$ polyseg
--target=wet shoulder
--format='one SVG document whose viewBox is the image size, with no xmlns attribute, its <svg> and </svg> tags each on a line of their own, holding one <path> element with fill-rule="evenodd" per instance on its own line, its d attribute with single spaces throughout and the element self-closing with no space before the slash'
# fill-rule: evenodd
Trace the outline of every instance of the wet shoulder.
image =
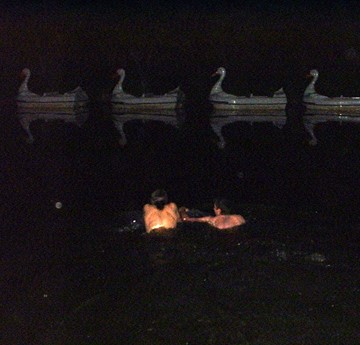
<svg viewBox="0 0 360 345">
<path fill-rule="evenodd" d="M 237 218 L 240 223 L 242 224 L 246 223 L 246 222 L 245 218 L 241 215 L 236 215 Z"/>
<path fill-rule="evenodd" d="M 148 212 L 156 208 L 152 205 L 150 204 L 145 204 L 143 208 L 144 213 L 145 212 Z"/>
<path fill-rule="evenodd" d="M 177 210 L 177 205 L 174 203 L 172 202 L 168 204 L 165 206 L 165 208 L 173 210 Z"/>
</svg>

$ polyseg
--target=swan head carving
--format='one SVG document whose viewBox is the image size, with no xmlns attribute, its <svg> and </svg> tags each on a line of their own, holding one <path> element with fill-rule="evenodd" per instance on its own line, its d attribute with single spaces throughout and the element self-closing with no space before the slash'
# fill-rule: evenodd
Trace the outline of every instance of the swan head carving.
<svg viewBox="0 0 360 345">
<path fill-rule="evenodd" d="M 121 77 L 124 76 L 125 76 L 125 70 L 123 68 L 119 68 L 116 72 L 117 75 Z"/>
<path fill-rule="evenodd" d="M 318 70 L 314 69 L 312 70 L 311 70 L 309 74 L 310 74 L 311 77 L 316 78 L 320 75 L 319 74 Z"/>
<path fill-rule="evenodd" d="M 26 77 L 31 75 L 29 74 L 31 73 L 29 68 L 25 68 L 21 71 L 21 75 Z"/>
<path fill-rule="evenodd" d="M 224 67 L 219 67 L 213 74 L 212 76 L 219 76 L 217 75 L 224 76 L 225 78 L 226 71 Z"/>
</svg>

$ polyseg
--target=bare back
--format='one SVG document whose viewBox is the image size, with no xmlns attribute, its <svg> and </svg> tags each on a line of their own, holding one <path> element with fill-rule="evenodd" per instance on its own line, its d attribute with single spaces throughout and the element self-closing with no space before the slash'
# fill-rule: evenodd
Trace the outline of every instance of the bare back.
<svg viewBox="0 0 360 345">
<path fill-rule="evenodd" d="M 211 218 L 213 219 L 210 219 L 209 223 L 218 229 L 227 229 L 239 226 L 244 224 L 245 223 L 245 219 L 240 215 L 220 215 L 216 216 Z"/>
<path fill-rule="evenodd" d="M 180 219 L 179 213 L 177 207 L 175 203 L 170 203 L 165 205 L 163 209 L 159 210 L 156 206 L 150 204 L 146 204 L 143 209 L 144 213 L 144 219 L 146 230 L 148 233 L 154 230 L 162 228 L 165 229 L 173 229 L 176 227 L 177 223 Z"/>
</svg>

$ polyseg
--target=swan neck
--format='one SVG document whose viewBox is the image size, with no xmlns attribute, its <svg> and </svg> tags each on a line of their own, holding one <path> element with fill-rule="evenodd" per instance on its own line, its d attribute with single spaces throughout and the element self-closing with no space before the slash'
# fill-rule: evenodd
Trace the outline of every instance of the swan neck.
<svg viewBox="0 0 360 345">
<path fill-rule="evenodd" d="M 305 90 L 304 95 L 307 96 L 314 94 L 316 94 L 315 85 L 318 78 L 318 75 L 315 75 L 312 79 L 311 81 Z"/>
<path fill-rule="evenodd" d="M 27 72 L 24 79 L 21 84 L 19 88 L 19 91 L 20 93 L 29 91 L 28 87 L 28 83 L 30 78 L 30 72 Z"/>
<path fill-rule="evenodd" d="M 225 77 L 225 72 L 223 72 L 225 71 L 221 72 L 220 77 L 213 87 L 211 91 L 211 94 L 214 94 L 223 92 L 222 85 L 222 83 Z"/>
<path fill-rule="evenodd" d="M 123 82 L 125 78 L 125 73 L 123 70 L 120 74 L 119 72 L 120 77 L 119 80 L 114 89 L 116 91 L 119 93 L 120 91 L 122 94 L 123 90 Z"/>
</svg>

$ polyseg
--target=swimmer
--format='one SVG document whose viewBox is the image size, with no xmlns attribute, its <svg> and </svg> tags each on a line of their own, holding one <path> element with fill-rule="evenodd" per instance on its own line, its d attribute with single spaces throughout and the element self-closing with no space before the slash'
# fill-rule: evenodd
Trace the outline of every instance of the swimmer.
<svg viewBox="0 0 360 345">
<path fill-rule="evenodd" d="M 153 192 L 151 196 L 151 203 L 143 206 L 144 221 L 147 234 L 154 231 L 157 232 L 163 232 L 166 230 L 175 229 L 177 225 L 181 220 L 176 203 L 168 202 L 168 197 L 166 191 L 160 189 Z"/>
<path fill-rule="evenodd" d="M 232 229 L 240 226 L 246 223 L 245 219 L 240 215 L 234 214 L 230 214 L 230 210 L 228 205 L 228 201 L 223 199 L 215 199 L 213 209 L 216 216 L 208 216 L 196 218 L 192 218 L 187 216 L 182 209 L 182 220 L 188 222 L 204 222 L 209 224 L 213 227 L 220 230 Z"/>
</svg>

